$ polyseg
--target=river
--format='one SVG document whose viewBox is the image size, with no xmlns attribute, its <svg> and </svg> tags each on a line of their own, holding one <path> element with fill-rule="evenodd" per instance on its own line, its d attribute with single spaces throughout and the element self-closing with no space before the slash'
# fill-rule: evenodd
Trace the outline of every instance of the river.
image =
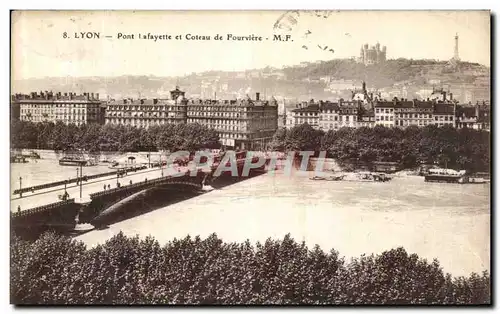
<svg viewBox="0 0 500 314">
<path fill-rule="evenodd" d="M 264 241 L 268 238 L 283 238 L 288 232 L 298 241 L 304 241 L 311 247 L 317 243 L 324 250 L 334 249 L 347 258 L 374 253 L 402 246 L 409 252 L 431 260 L 437 257 L 445 271 L 457 276 L 490 269 L 490 184 L 468 185 L 424 182 L 423 177 L 411 176 L 398 176 L 386 183 L 318 181 L 309 180 L 310 172 L 296 172 L 291 176 L 278 172 L 262 175 L 186 200 L 110 225 L 108 229 L 94 230 L 76 238 L 91 246 L 102 243 L 120 231 L 127 235 L 153 236 L 162 243 L 188 235 L 205 237 L 214 232 L 225 241 Z M 12 182 L 17 182 L 14 176 L 23 175 L 28 178 L 35 173 L 40 177 L 35 181 L 43 183 L 42 176 L 57 179 L 56 174 L 63 177 L 76 175 L 76 167 L 60 167 L 55 161 L 41 160 L 37 163 L 11 165 Z M 97 167 L 84 168 L 84 173 L 101 170 Z"/>
</svg>

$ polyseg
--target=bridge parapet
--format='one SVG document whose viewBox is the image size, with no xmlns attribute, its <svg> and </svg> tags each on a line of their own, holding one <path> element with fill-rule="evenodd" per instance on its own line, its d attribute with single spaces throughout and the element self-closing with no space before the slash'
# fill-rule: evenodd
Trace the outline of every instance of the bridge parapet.
<svg viewBox="0 0 500 314">
<path fill-rule="evenodd" d="M 11 218 L 17 218 L 22 217 L 29 216 L 33 214 L 51 210 L 57 208 L 67 205 L 76 203 L 74 199 L 69 199 L 67 200 L 53 203 L 40 206 L 18 212 L 11 213 Z"/>
<path fill-rule="evenodd" d="M 123 185 L 123 186 L 101 191 L 94 193 L 90 194 L 90 198 L 93 199 L 104 196 L 112 195 L 118 192 L 123 192 L 127 193 L 131 192 L 135 192 L 142 189 L 142 188 L 160 186 L 166 183 L 175 181 L 178 183 L 186 183 L 186 181 L 191 181 L 201 187 L 201 180 L 195 176 L 196 177 L 192 177 L 187 174 L 180 176 L 168 176 L 135 183 L 128 185 Z"/>
</svg>

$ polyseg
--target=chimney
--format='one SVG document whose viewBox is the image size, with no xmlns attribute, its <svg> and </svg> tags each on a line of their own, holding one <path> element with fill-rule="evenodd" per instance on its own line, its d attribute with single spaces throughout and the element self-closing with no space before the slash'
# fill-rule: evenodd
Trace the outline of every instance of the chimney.
<svg viewBox="0 0 500 314">
<path fill-rule="evenodd" d="M 475 115 L 477 119 L 479 116 L 479 102 L 477 102 L 475 108 Z"/>
<path fill-rule="evenodd" d="M 319 109 L 320 110 L 321 110 L 323 102 L 324 101 L 320 100 L 318 105 Z"/>
<path fill-rule="evenodd" d="M 339 101 L 339 105 L 342 105 L 344 100 L 342 99 L 344 98 L 340 98 Z"/>
<path fill-rule="evenodd" d="M 260 93 L 258 92 L 256 92 L 256 101 L 259 101 L 260 99 Z"/>
<path fill-rule="evenodd" d="M 443 91 L 443 101 L 446 101 L 446 93 L 447 92 Z"/>
<path fill-rule="evenodd" d="M 453 93 L 450 93 L 450 97 L 449 95 L 451 101 L 452 99 L 453 101 Z"/>
<path fill-rule="evenodd" d="M 91 99 L 94 99 L 94 93 L 91 93 Z"/>
<path fill-rule="evenodd" d="M 66 93 L 65 91 L 64 96 L 67 97 L 68 95 L 67 91 Z"/>
<path fill-rule="evenodd" d="M 157 104 L 158 103 L 158 99 L 154 98 L 156 99 L 153 99 L 153 104 Z"/>
</svg>

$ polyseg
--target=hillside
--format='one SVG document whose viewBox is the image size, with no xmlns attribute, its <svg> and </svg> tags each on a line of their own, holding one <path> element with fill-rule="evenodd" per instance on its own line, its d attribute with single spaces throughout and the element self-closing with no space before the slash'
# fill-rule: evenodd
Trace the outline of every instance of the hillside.
<svg viewBox="0 0 500 314">
<path fill-rule="evenodd" d="M 49 90 L 65 92 L 70 91 L 100 93 L 101 97 L 109 96 L 113 98 L 126 97 L 168 97 L 168 91 L 178 85 L 193 97 L 214 98 L 228 98 L 243 97 L 247 94 L 253 95 L 257 90 L 265 97 L 278 96 L 294 99 L 335 99 L 349 93 L 345 91 L 339 93 L 329 85 L 332 81 L 348 81 L 357 86 L 362 81 L 366 81 L 369 88 L 385 89 L 394 89 L 396 85 L 410 86 L 408 98 L 419 89 L 431 89 L 434 84 L 447 85 L 456 95 L 460 95 L 459 89 L 472 88 L 481 82 L 483 88 L 489 88 L 490 68 L 478 64 L 462 62 L 459 69 L 451 69 L 445 61 L 396 59 L 387 61 L 383 64 L 366 66 L 349 59 L 337 59 L 329 61 L 306 63 L 281 69 L 266 68 L 236 72 L 213 71 L 193 74 L 181 77 L 131 76 L 108 77 L 42 78 L 13 81 L 13 92 L 27 93 L 31 91 Z"/>
<path fill-rule="evenodd" d="M 369 82 L 373 82 L 379 88 L 390 86 L 397 82 L 412 80 L 424 80 L 427 75 L 437 75 L 445 77 L 453 73 L 459 74 L 471 70 L 475 70 L 479 73 L 484 72 L 489 72 L 487 68 L 476 63 L 461 63 L 459 71 L 454 71 L 446 65 L 449 63 L 445 61 L 425 60 L 414 60 L 402 59 L 388 60 L 383 64 L 372 65 L 366 66 L 353 60 L 340 59 L 329 61 L 309 64 L 305 67 L 286 67 L 284 71 L 288 79 L 303 79 L 307 77 L 333 76 L 338 79 L 363 80 Z M 456 80 L 460 80 L 461 75 L 457 75 Z"/>
</svg>

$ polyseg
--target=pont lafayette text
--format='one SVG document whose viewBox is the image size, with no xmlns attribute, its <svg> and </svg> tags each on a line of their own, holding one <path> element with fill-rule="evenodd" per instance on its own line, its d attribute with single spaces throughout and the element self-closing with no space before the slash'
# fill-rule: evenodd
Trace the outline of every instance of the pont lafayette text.
<svg viewBox="0 0 500 314">
<path fill-rule="evenodd" d="M 222 34 L 207 35 L 190 33 L 182 34 L 166 34 L 144 33 L 118 33 L 114 36 L 101 34 L 100 32 L 75 32 L 71 34 L 65 31 L 62 35 L 63 38 L 88 39 L 114 38 L 121 40 L 134 40 L 138 39 L 142 40 L 161 41 L 168 40 L 205 41 L 209 41 L 213 40 L 218 41 L 253 41 L 255 42 L 268 40 L 277 41 L 292 41 L 291 35 L 278 35 L 274 34 L 268 37 L 265 37 L 253 34 L 234 34 L 230 33 L 222 35 Z"/>
</svg>

